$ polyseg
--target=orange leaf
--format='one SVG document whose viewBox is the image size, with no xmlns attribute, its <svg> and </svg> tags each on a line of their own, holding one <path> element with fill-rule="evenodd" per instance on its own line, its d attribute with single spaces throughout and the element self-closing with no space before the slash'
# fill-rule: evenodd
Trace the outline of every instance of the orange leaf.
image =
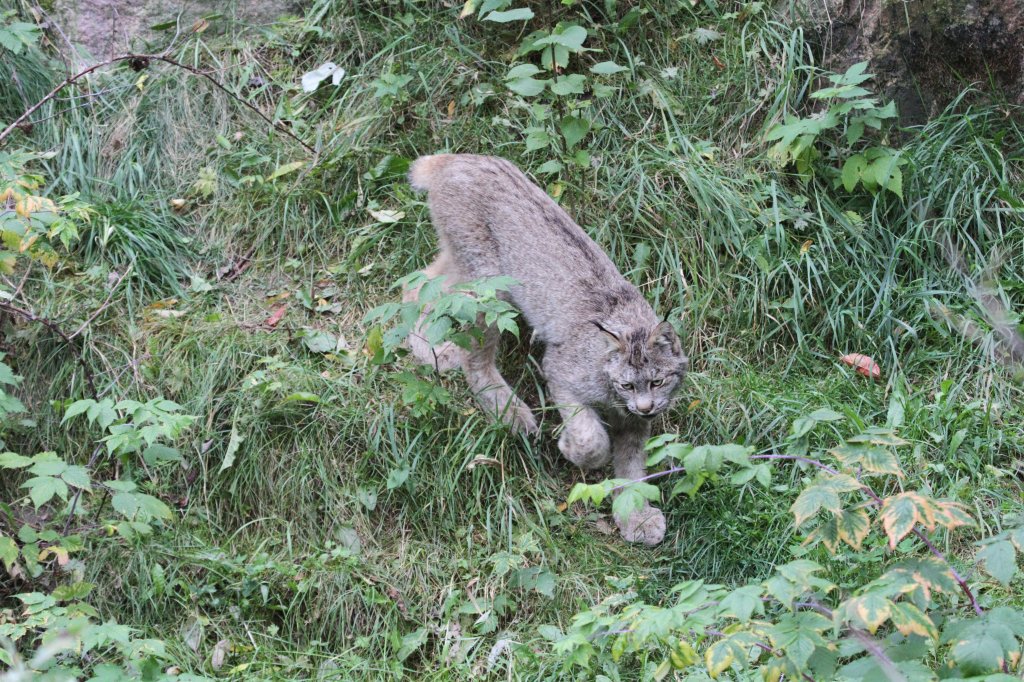
<svg viewBox="0 0 1024 682">
<path fill-rule="evenodd" d="M 265 324 L 267 326 L 273 327 L 281 320 L 285 313 L 288 305 L 282 305 L 273 311 L 273 313 L 266 319 Z"/>
<path fill-rule="evenodd" d="M 840 358 L 841 362 L 849 366 L 854 367 L 857 372 L 866 377 L 877 379 L 881 379 L 881 374 L 880 367 L 871 357 L 858 353 L 844 355 Z"/>
</svg>

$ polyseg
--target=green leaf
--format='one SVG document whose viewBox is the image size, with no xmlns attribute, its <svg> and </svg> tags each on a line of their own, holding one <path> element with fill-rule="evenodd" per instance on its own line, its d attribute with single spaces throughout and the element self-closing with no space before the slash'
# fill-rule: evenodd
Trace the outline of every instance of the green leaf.
<svg viewBox="0 0 1024 682">
<path fill-rule="evenodd" d="M 82 466 L 75 465 L 69 466 L 60 475 L 63 481 L 72 486 L 90 492 L 92 491 L 91 484 L 91 479 L 88 470 Z"/>
<path fill-rule="evenodd" d="M 759 585 L 748 585 L 734 590 L 720 602 L 721 615 L 734 617 L 743 623 L 750 620 L 753 613 L 764 614 L 764 605 L 761 598 L 762 590 Z"/>
<path fill-rule="evenodd" d="M 147 446 L 143 453 L 143 458 L 146 463 L 150 465 L 156 465 L 164 462 L 173 461 L 179 462 L 184 460 L 177 449 L 160 444 L 156 443 Z"/>
<path fill-rule="evenodd" d="M 985 545 L 976 555 L 976 560 L 983 564 L 985 571 L 1005 586 L 1008 586 L 1016 571 L 1016 552 L 1012 543 L 1008 539 Z"/>
<path fill-rule="evenodd" d="M 550 88 L 553 93 L 560 96 L 572 94 L 583 94 L 585 91 L 584 85 L 586 81 L 586 76 L 579 74 L 567 74 L 550 83 Z"/>
<path fill-rule="evenodd" d="M 870 519 L 866 510 L 861 509 L 844 509 L 835 517 L 837 529 L 838 538 L 855 550 L 859 550 L 863 541 L 867 536 L 870 530 Z"/>
<path fill-rule="evenodd" d="M 540 94 L 544 89 L 549 80 L 546 79 L 542 80 L 526 77 L 528 78 L 520 78 L 505 82 L 506 86 L 512 91 L 524 97 L 531 97 Z"/>
<path fill-rule="evenodd" d="M 528 8 L 516 8 L 511 10 L 499 11 L 493 11 L 486 15 L 483 20 L 501 23 L 508 23 L 514 21 L 526 21 L 532 19 L 534 15 L 533 11 Z"/>
<path fill-rule="evenodd" d="M 837 491 L 826 483 L 819 477 L 814 484 L 805 487 L 792 505 L 790 509 L 795 519 L 795 524 L 798 528 L 807 520 L 814 516 L 823 508 L 838 513 L 841 509 L 841 502 Z"/>
<path fill-rule="evenodd" d="M 245 437 L 239 433 L 237 423 L 233 421 L 228 443 L 223 460 L 219 469 L 219 473 L 224 471 L 231 467 L 235 461 L 238 450 Z"/>
<path fill-rule="evenodd" d="M 33 45 L 39 40 L 40 30 L 36 25 L 23 22 L 13 22 L 5 25 L 0 25 L 0 46 L 1 46 L 16 55 L 20 54 L 24 47 Z"/>
<path fill-rule="evenodd" d="M 405 660 L 426 643 L 429 635 L 429 629 L 422 627 L 402 637 L 400 646 L 396 655 L 397 658 L 400 662 Z"/>
<path fill-rule="evenodd" d="M 554 45 L 563 47 L 572 52 L 577 52 L 581 50 L 582 46 L 588 35 L 587 30 L 583 27 L 575 24 L 565 25 L 560 25 L 547 36 L 538 39 L 533 42 L 533 46 L 541 46 Z"/>
<path fill-rule="evenodd" d="M 617 64 L 613 61 L 605 61 L 594 65 L 590 68 L 590 72 L 599 75 L 610 75 L 629 70 L 627 68 Z"/>
<path fill-rule="evenodd" d="M 23 468 L 29 466 L 33 461 L 32 459 L 12 452 L 5 452 L 0 455 L 0 468 L 9 469 L 14 469 Z"/>
<path fill-rule="evenodd" d="M 12 538 L 5 536 L 0 536 L 0 563 L 3 563 L 5 570 L 10 571 L 14 563 L 17 559 L 19 552 L 17 545 Z"/>
<path fill-rule="evenodd" d="M 844 189 L 848 192 L 852 192 L 860 181 L 863 172 L 867 165 L 867 161 L 864 156 L 859 153 L 847 159 L 842 169 L 841 176 Z"/>
<path fill-rule="evenodd" d="M 77 400 L 67 408 L 61 422 L 61 425 L 65 424 L 66 422 L 87 411 L 91 407 L 96 404 L 96 401 L 91 399 Z"/>
<path fill-rule="evenodd" d="M 397 488 L 404 484 L 410 475 L 410 470 L 404 466 L 399 468 L 393 469 L 389 472 L 386 485 L 388 490 L 392 490 Z"/>
<path fill-rule="evenodd" d="M 559 124 L 559 128 L 565 140 L 567 150 L 571 149 L 582 140 L 590 129 L 591 125 L 591 120 L 573 116 L 567 116 L 562 118 Z"/>
<path fill-rule="evenodd" d="M 67 485 L 61 479 L 51 476 L 38 476 L 25 482 L 21 487 L 29 489 L 29 495 L 37 509 L 51 500 L 56 495 L 66 502 L 68 493 Z"/>
<path fill-rule="evenodd" d="M 534 64 L 527 63 L 518 65 L 509 70 L 508 74 L 506 76 L 506 80 L 515 80 L 525 78 L 529 78 L 543 71 Z"/>
<path fill-rule="evenodd" d="M 68 466 L 64 460 L 59 457 L 53 452 L 45 452 L 35 455 L 32 459 L 33 465 L 28 472 L 42 476 L 56 476 L 61 474 Z"/>
<path fill-rule="evenodd" d="M 267 183 L 284 176 L 294 172 L 306 165 L 307 161 L 297 161 L 285 164 L 284 164 L 277 167 L 266 179 Z"/>
</svg>

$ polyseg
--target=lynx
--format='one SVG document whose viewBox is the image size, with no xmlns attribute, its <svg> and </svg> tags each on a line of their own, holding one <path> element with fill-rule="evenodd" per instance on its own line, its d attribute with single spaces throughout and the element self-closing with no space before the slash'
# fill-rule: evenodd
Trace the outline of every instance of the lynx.
<svg viewBox="0 0 1024 682">
<path fill-rule="evenodd" d="M 587 469 L 602 468 L 612 461 L 616 478 L 637 479 L 645 475 L 644 443 L 650 434 L 651 420 L 669 407 L 689 365 L 671 324 L 659 320 L 638 289 L 626 281 L 606 254 L 547 194 L 507 160 L 488 156 L 443 154 L 418 158 L 410 168 L 409 179 L 414 189 L 426 191 L 432 221 L 438 235 L 439 255 L 424 271 L 431 277 L 444 276 L 446 285 L 484 277 L 507 276 L 518 282 L 506 292 L 544 346 L 543 369 L 549 396 L 564 420 L 557 447 L 570 462 Z M 534 435 L 539 427 L 529 407 L 516 396 L 495 365 L 499 334 L 493 327 L 468 351 L 448 343 L 432 348 L 420 337 L 410 340 L 411 351 L 419 361 L 445 370 L 460 366 L 480 405 L 521 432 Z M 626 518 L 615 518 L 624 540 L 653 545 L 664 539 L 665 520 L 661 510 L 649 505 Z M 417 300 L 418 290 L 405 291 L 405 300 Z"/>
</svg>

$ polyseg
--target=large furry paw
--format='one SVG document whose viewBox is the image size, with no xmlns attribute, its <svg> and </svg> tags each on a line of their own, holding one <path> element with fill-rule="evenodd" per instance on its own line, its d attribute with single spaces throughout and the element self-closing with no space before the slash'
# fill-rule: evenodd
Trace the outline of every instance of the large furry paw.
<svg viewBox="0 0 1024 682">
<path fill-rule="evenodd" d="M 610 440 L 606 430 L 599 424 L 586 424 L 578 425 L 573 422 L 563 430 L 558 442 L 558 446 L 564 457 L 578 467 L 586 469 L 599 469 L 604 467 L 609 463 L 611 456 Z"/>
<path fill-rule="evenodd" d="M 533 437 L 539 433 L 539 427 L 536 419 L 529 407 L 521 401 L 516 399 L 516 404 L 510 405 L 507 411 L 503 416 L 503 421 L 509 424 L 513 431 L 520 434 Z"/>
<path fill-rule="evenodd" d="M 649 505 L 639 510 L 635 511 L 626 519 L 616 516 L 615 520 L 621 535 L 627 542 L 638 543 L 648 546 L 655 546 L 663 540 L 666 529 L 666 521 L 662 511 Z"/>
</svg>

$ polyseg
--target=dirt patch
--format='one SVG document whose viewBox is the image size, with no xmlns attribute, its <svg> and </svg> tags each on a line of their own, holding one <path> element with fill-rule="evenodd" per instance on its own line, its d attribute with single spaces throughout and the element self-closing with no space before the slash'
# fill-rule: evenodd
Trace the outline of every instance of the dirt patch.
<svg viewBox="0 0 1024 682">
<path fill-rule="evenodd" d="M 175 19 L 180 11 L 182 31 L 187 31 L 197 18 L 215 13 L 224 15 L 224 19 L 253 24 L 269 23 L 283 15 L 295 13 L 300 3 L 294 0 L 250 0 L 234 3 L 211 0 L 193 0 L 187 3 L 169 3 L 163 0 L 55 0 L 52 15 L 73 44 L 84 47 L 88 54 L 83 56 L 84 62 L 106 58 L 144 47 L 147 41 L 169 41 L 175 31 L 155 32 L 150 27 Z"/>
<path fill-rule="evenodd" d="M 869 60 L 869 71 L 876 74 L 876 87 L 885 98 L 896 100 L 903 124 L 920 123 L 936 115 L 968 85 L 973 85 L 985 97 L 1024 105 L 1024 4 L 1017 0 L 917 0 L 908 3 L 890 0 L 798 0 L 798 14 L 819 49 L 822 63 L 831 70 L 842 71 L 858 61 Z"/>
</svg>

